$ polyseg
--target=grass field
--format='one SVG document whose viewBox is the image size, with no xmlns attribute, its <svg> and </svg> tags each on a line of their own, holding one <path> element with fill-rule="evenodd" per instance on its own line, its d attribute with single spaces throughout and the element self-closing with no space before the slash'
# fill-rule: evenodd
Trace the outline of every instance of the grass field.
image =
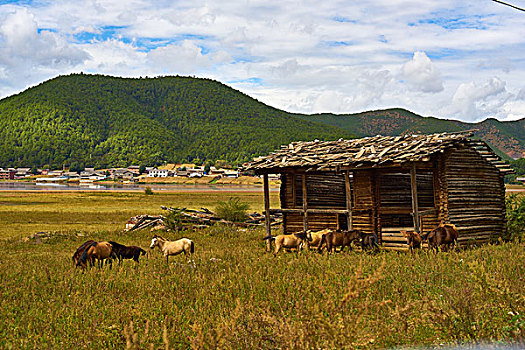
<svg viewBox="0 0 525 350">
<path fill-rule="evenodd" d="M 211 348 L 301 348 L 386 348 L 400 346 L 476 345 L 480 343 L 525 344 L 525 247 L 515 242 L 435 255 L 424 253 L 412 254 L 388 252 L 372 255 L 359 252 L 339 253 L 329 257 L 310 252 L 288 253 L 275 257 L 265 252 L 261 230 L 239 230 L 229 227 L 217 226 L 207 230 L 182 233 L 196 242 L 196 252 L 193 263 L 181 256 L 173 257 L 168 267 L 157 250 L 151 252 L 137 265 L 129 260 L 109 268 L 93 268 L 84 273 L 71 264 L 71 254 L 86 239 L 107 240 L 148 247 L 151 237 L 150 231 L 122 233 L 125 221 L 133 215 L 161 213 L 160 205 L 194 208 L 207 207 L 214 210 L 218 200 L 226 200 L 233 195 L 250 204 L 252 210 L 262 211 L 262 193 L 166 193 L 147 196 L 142 193 L 126 192 L 79 193 L 75 192 L 40 193 L 2 192 L 0 199 L 0 348 L 146 348 L 162 349 Z M 25 241 L 21 239 L 39 231 L 55 232 L 51 239 Z M 169 239 L 179 238 L 183 234 L 167 233 Z M 279 200 L 274 194 L 273 203 Z"/>
</svg>

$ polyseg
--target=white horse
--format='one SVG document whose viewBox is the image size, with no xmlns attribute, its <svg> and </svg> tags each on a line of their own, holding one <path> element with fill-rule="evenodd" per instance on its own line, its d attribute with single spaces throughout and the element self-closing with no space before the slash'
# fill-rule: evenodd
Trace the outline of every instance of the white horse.
<svg viewBox="0 0 525 350">
<path fill-rule="evenodd" d="M 194 252 L 194 242 L 187 238 L 182 238 L 178 240 L 174 241 L 169 241 L 160 236 L 156 235 L 152 239 L 150 247 L 152 249 L 156 246 L 158 246 L 160 250 L 166 258 L 166 262 L 168 263 L 168 257 L 171 255 L 177 255 L 183 252 L 187 256 L 191 256 Z"/>
</svg>

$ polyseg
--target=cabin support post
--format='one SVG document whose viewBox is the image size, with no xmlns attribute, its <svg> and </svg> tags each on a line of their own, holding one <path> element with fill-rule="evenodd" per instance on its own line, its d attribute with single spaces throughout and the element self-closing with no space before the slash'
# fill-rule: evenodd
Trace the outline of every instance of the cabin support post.
<svg viewBox="0 0 525 350">
<path fill-rule="evenodd" d="M 307 185 L 306 181 L 307 181 L 306 177 L 306 173 L 302 173 L 302 189 L 303 209 L 303 228 L 305 232 L 308 230 L 308 216 L 307 207 L 308 209 L 307 200 Z"/>
<path fill-rule="evenodd" d="M 348 170 L 344 172 L 345 182 L 346 205 L 347 213 L 347 226 L 348 230 L 353 230 L 353 225 L 352 204 L 351 190 L 350 179 L 350 170 L 349 172 Z"/>
<path fill-rule="evenodd" d="M 271 236 L 271 230 L 270 209 L 270 202 L 269 187 L 268 174 L 264 174 L 263 177 L 264 198 L 265 216 L 265 223 L 266 235 L 267 237 Z M 266 247 L 267 251 L 271 251 L 271 244 L 269 239 L 267 240 L 266 241 Z"/>
<path fill-rule="evenodd" d="M 414 164 L 410 169 L 411 188 L 412 202 L 412 212 L 414 224 L 414 229 L 418 234 L 419 232 L 419 214 L 418 203 L 417 190 L 416 171 L 416 167 Z"/>
</svg>

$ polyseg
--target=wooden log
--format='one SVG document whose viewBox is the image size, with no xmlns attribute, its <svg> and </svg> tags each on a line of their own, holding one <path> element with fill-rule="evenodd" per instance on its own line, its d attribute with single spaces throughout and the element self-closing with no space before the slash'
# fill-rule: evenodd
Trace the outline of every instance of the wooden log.
<svg viewBox="0 0 525 350">
<path fill-rule="evenodd" d="M 412 213 L 414 221 L 414 228 L 416 232 L 419 232 L 420 227 L 419 226 L 419 217 L 418 210 L 419 212 L 418 205 L 417 185 L 416 178 L 416 171 L 415 164 L 410 170 L 411 191 L 412 199 Z"/>
<path fill-rule="evenodd" d="M 346 199 L 347 219 L 347 225 L 348 229 L 352 230 L 353 228 L 353 224 L 352 203 L 351 188 L 350 177 L 350 173 L 349 171 L 345 171 L 345 195 Z"/>
<path fill-rule="evenodd" d="M 308 210 L 307 199 L 307 180 L 306 173 L 302 173 L 302 181 L 303 211 L 303 230 L 306 231 L 308 230 L 308 215 L 307 208 Z"/>
<path fill-rule="evenodd" d="M 265 217 L 265 231 L 267 237 L 271 236 L 271 232 L 270 217 L 271 214 L 270 209 L 270 203 L 269 186 L 268 175 L 264 173 L 263 178 L 263 187 L 264 195 Z M 266 240 L 266 247 L 267 251 L 271 251 L 271 244 L 270 239 Z"/>
</svg>

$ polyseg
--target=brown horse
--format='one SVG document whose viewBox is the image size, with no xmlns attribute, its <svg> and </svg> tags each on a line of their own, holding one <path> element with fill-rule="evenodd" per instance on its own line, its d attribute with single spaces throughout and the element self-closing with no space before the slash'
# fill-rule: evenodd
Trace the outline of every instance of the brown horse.
<svg viewBox="0 0 525 350">
<path fill-rule="evenodd" d="M 301 231 L 296 233 L 284 235 L 272 236 L 267 236 L 262 239 L 265 240 L 274 240 L 275 244 L 274 257 L 282 249 L 280 248 L 291 249 L 296 248 L 297 250 L 301 249 L 304 242 L 310 240 L 310 239 L 305 231 Z"/>
<path fill-rule="evenodd" d="M 362 251 L 368 251 L 366 250 L 374 251 L 376 252 L 380 250 L 379 245 L 379 241 L 378 237 L 376 233 L 366 233 L 362 231 L 359 231 L 359 236 L 361 240 L 361 245 Z"/>
<path fill-rule="evenodd" d="M 118 258 L 120 264 L 123 259 L 132 259 L 139 264 L 139 259 L 141 255 L 145 255 L 147 251 L 137 246 L 128 246 L 112 241 L 108 241 L 112 246 L 112 258 Z"/>
<path fill-rule="evenodd" d="M 409 250 L 412 251 L 415 249 L 419 249 L 421 248 L 422 240 L 421 236 L 419 233 L 412 231 L 401 231 L 401 232 L 406 239 L 407 241 L 407 245 L 409 246 Z"/>
<path fill-rule="evenodd" d="M 321 241 L 318 247 L 318 252 L 322 252 L 323 245 L 326 245 L 327 251 L 330 253 L 333 247 L 341 247 L 342 252 L 347 245 L 351 251 L 352 250 L 351 245 L 352 241 L 359 240 L 362 231 L 358 230 L 350 230 L 348 231 L 331 231 L 327 233 L 322 235 Z"/>
<path fill-rule="evenodd" d="M 79 261 L 77 262 L 77 266 L 86 267 L 89 262 L 90 267 L 94 265 L 96 260 L 100 261 L 99 262 L 100 266 L 102 266 L 104 260 L 109 259 L 110 267 L 112 262 L 112 252 L 113 246 L 108 242 L 94 242 L 88 245 L 80 257 Z"/>
<path fill-rule="evenodd" d="M 445 224 L 447 225 L 442 225 L 424 234 L 421 238 L 428 241 L 429 249 L 435 249 L 436 253 L 439 251 L 440 246 L 446 246 L 448 251 L 452 243 L 457 247 L 458 232 L 456 226 L 449 224 Z"/>
<path fill-rule="evenodd" d="M 77 249 L 72 257 L 73 262 L 76 266 L 77 265 L 81 255 L 86 249 L 88 245 L 90 245 L 96 241 L 93 240 L 89 240 L 84 243 Z"/>
</svg>

